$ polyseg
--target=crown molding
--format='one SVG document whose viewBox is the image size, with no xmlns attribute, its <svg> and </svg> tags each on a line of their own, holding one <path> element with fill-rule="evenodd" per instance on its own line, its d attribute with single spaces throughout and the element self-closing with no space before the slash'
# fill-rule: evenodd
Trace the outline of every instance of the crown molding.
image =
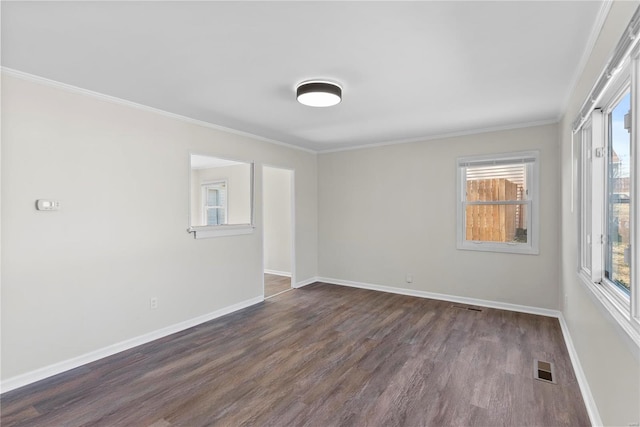
<svg viewBox="0 0 640 427">
<path fill-rule="evenodd" d="M 437 134 L 398 140 L 392 140 L 384 142 L 358 145 L 332 149 L 318 150 L 311 149 L 271 139 L 258 135 L 180 115 L 120 98 L 89 90 L 28 73 L 6 67 L 0 67 L 2 74 L 41 84 L 69 92 L 88 96 L 105 101 L 153 113 L 184 122 L 236 135 L 249 138 L 303 152 L 314 154 L 322 154 L 387 146 L 422 142 L 501 131 L 540 126 L 558 123 L 558 119 L 552 119 L 484 128 L 477 128 L 456 132 Z"/>
<path fill-rule="evenodd" d="M 369 144 L 363 144 L 355 146 L 323 150 L 319 150 L 318 154 L 332 153 L 346 151 L 358 150 L 395 145 L 415 143 L 465 136 L 482 134 L 486 133 L 510 130 L 555 124 L 559 121 L 554 119 L 514 124 L 494 127 L 470 129 L 465 131 L 437 134 L 407 139 Z"/>
<path fill-rule="evenodd" d="M 592 53 L 598 38 L 601 32 L 609 12 L 613 3 L 613 0 L 603 0 L 595 21 L 586 44 L 581 58 L 576 68 L 573 76 L 569 84 L 564 98 L 561 104 L 561 109 L 557 120 L 560 121 L 566 113 L 571 96 L 574 92 L 582 75 L 584 72 L 589 59 Z"/>
<path fill-rule="evenodd" d="M 133 108 L 153 113 L 176 120 L 232 134 L 253 139 L 288 148 L 313 154 L 317 154 L 317 151 L 271 139 L 258 135 L 196 119 L 137 103 L 120 98 L 93 91 L 24 72 L 6 67 L 0 67 L 1 73 L 14 77 L 74 93 L 89 96 L 100 100 Z"/>
</svg>

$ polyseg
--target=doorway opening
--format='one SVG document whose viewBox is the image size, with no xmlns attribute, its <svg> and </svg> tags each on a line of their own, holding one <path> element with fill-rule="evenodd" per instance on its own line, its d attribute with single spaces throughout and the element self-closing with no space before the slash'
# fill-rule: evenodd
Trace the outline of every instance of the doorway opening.
<svg viewBox="0 0 640 427">
<path fill-rule="evenodd" d="M 264 277 L 264 295 L 266 299 L 290 290 L 295 282 L 294 241 L 294 207 L 293 198 L 294 174 L 293 170 L 268 166 L 263 166 L 262 176 L 263 180 L 263 253 Z"/>
</svg>

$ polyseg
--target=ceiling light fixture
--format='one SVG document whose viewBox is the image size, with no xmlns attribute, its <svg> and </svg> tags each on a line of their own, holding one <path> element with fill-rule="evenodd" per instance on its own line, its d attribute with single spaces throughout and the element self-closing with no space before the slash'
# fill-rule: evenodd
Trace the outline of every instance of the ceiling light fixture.
<svg viewBox="0 0 640 427">
<path fill-rule="evenodd" d="M 315 107 L 327 107 L 335 105 L 341 102 L 342 92 L 342 87 L 335 83 L 324 81 L 314 80 L 312 81 L 306 81 L 299 84 L 296 89 L 296 94 L 298 102 L 305 105 Z"/>
</svg>

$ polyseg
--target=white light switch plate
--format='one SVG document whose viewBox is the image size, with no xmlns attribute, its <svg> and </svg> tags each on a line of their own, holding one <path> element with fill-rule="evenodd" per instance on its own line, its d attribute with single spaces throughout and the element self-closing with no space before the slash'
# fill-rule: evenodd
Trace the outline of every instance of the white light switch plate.
<svg viewBox="0 0 640 427">
<path fill-rule="evenodd" d="M 60 203 L 61 202 L 52 200 L 38 199 L 36 202 L 36 209 L 42 211 L 56 211 L 60 209 Z"/>
</svg>

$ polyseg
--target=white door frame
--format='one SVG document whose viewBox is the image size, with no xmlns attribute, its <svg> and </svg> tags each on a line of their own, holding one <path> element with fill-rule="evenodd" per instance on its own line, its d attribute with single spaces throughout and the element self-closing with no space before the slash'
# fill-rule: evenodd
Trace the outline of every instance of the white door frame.
<svg viewBox="0 0 640 427">
<path fill-rule="evenodd" d="M 290 177 L 290 198 L 291 220 L 291 239 L 290 243 L 291 259 L 291 280 L 290 287 L 295 289 L 296 279 L 296 247 L 295 243 L 296 239 L 295 227 L 296 223 L 295 208 L 295 169 L 266 163 L 263 163 L 261 170 L 262 189 L 261 198 L 261 217 L 262 239 L 262 246 L 261 250 L 262 256 L 262 280 L 263 300 L 265 287 L 264 276 L 265 265 L 264 242 L 265 225 L 264 222 L 264 207 L 265 203 L 264 196 L 264 186 L 265 182 L 264 175 L 264 169 L 268 168 L 284 170 L 291 172 Z"/>
</svg>

